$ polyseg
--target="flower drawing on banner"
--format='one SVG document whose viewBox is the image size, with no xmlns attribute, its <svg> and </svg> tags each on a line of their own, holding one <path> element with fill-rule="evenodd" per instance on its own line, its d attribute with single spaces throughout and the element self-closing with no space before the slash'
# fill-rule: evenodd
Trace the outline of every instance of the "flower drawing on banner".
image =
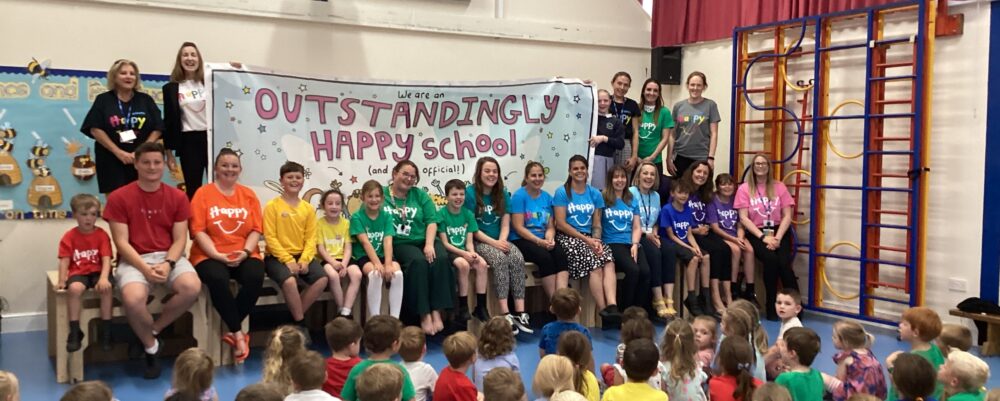
<svg viewBox="0 0 1000 401">
<path fill-rule="evenodd" d="M 234 144 L 230 141 L 227 141 L 225 144 L 225 148 L 229 148 L 231 149 L 233 145 Z"/>
<path fill-rule="evenodd" d="M 312 173 L 310 168 L 305 168 L 304 177 L 304 178 L 308 179 L 311 177 Z M 280 149 L 279 147 L 279 151 L 280 153 Z"/>
<path fill-rule="evenodd" d="M 342 183 L 338 180 L 334 180 L 329 183 L 331 189 L 339 191 L 341 189 L 342 185 Z"/>
<path fill-rule="evenodd" d="M 547 134 L 547 138 L 549 139 L 553 139 L 554 135 L 552 132 L 548 132 Z"/>
</svg>

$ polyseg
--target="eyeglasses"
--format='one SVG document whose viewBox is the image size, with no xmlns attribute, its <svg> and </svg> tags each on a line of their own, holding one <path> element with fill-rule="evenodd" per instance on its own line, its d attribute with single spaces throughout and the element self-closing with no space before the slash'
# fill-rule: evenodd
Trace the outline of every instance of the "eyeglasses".
<svg viewBox="0 0 1000 401">
<path fill-rule="evenodd" d="M 754 166 L 768 166 L 769 164 L 769 162 L 754 162 Z"/>
</svg>

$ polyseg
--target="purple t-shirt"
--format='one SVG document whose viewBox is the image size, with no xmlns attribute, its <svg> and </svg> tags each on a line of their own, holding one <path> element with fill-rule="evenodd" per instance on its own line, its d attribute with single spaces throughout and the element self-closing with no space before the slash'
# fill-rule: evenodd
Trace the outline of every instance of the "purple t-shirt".
<svg viewBox="0 0 1000 401">
<path fill-rule="evenodd" d="M 737 234 L 737 225 L 739 221 L 738 211 L 734 209 L 732 199 L 728 202 L 722 202 L 717 196 L 708 206 L 706 212 L 706 222 L 709 224 L 718 224 L 721 229 L 728 234 L 735 237 Z"/>
<path fill-rule="evenodd" d="M 687 205 L 691 211 L 693 218 L 696 227 L 709 224 L 706 220 L 706 204 L 700 199 L 696 193 L 691 193 L 688 200 Z"/>
</svg>

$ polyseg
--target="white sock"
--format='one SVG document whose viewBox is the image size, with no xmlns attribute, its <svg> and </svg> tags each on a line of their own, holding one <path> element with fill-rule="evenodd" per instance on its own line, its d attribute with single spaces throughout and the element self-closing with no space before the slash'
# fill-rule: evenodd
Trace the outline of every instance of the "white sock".
<svg viewBox="0 0 1000 401">
<path fill-rule="evenodd" d="M 343 316 L 347 316 L 351 314 L 352 310 L 351 308 L 347 307 L 343 307 L 342 309 L 341 307 L 340 314 Z"/>
<path fill-rule="evenodd" d="M 157 340 L 153 342 L 155 344 L 151 347 L 145 348 L 145 352 L 152 355 L 157 353 L 159 348 L 159 341 Z"/>
<path fill-rule="evenodd" d="M 382 296 L 383 278 L 378 272 L 374 271 L 368 273 L 369 281 L 366 296 L 367 300 L 368 312 L 369 317 L 375 316 L 381 314 L 381 304 Z"/>
<path fill-rule="evenodd" d="M 403 275 L 402 271 L 397 271 L 393 273 L 393 277 L 389 291 L 390 314 L 397 318 L 399 317 L 403 298 L 403 290 L 404 286 L 403 279 Z"/>
</svg>

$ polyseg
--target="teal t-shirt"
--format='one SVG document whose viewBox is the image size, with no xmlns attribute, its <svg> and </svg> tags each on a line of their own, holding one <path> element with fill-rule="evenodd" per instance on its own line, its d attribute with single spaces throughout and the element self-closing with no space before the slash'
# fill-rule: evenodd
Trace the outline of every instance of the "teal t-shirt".
<svg viewBox="0 0 1000 401">
<path fill-rule="evenodd" d="M 460 209 L 458 213 L 452 213 L 446 206 L 438 211 L 440 223 L 438 233 L 445 234 L 448 243 L 457 248 L 462 250 L 466 250 L 467 238 L 467 234 L 474 233 L 479 230 L 476 220 L 472 212 L 464 207 Z"/>
<path fill-rule="evenodd" d="M 666 107 L 661 107 L 658 117 L 654 117 L 653 113 L 643 110 L 642 113 L 638 132 L 639 138 L 638 150 L 637 154 L 641 158 L 649 157 L 656 149 L 663 136 L 663 128 L 674 128 L 674 122 L 670 110 Z M 662 153 L 656 156 L 655 163 L 662 163 Z"/>
<path fill-rule="evenodd" d="M 821 373 L 815 369 L 811 369 L 807 372 L 796 372 L 792 371 L 781 373 L 774 382 L 788 389 L 793 401 L 822 401 L 825 389 L 823 379 Z"/>
<path fill-rule="evenodd" d="M 365 234 L 379 258 L 384 256 L 383 246 L 385 238 L 394 236 L 395 232 L 391 217 L 385 210 L 380 209 L 376 219 L 371 219 L 366 213 L 364 209 L 356 211 L 351 217 L 349 227 L 349 235 L 351 236 L 352 250 L 352 257 L 355 261 L 367 255 L 362 244 L 356 237 L 360 234 Z"/>
<path fill-rule="evenodd" d="M 481 195 L 483 206 L 483 210 L 482 214 L 475 217 L 480 231 L 491 238 L 499 240 L 502 218 L 509 210 L 511 202 L 510 194 L 504 188 L 503 192 L 505 209 L 501 212 L 497 210 L 499 207 L 492 199 L 491 195 L 485 194 Z M 471 184 L 466 187 L 466 195 L 464 207 L 471 211 L 475 214 L 477 205 L 475 195 L 475 187 Z"/>
<path fill-rule="evenodd" d="M 439 223 L 437 209 L 429 195 L 424 191 L 418 188 L 410 188 L 405 199 L 396 198 L 392 196 L 390 187 L 386 186 L 384 190 L 384 197 L 383 210 L 391 214 L 395 230 L 394 243 L 423 245 L 428 224 Z"/>
</svg>

